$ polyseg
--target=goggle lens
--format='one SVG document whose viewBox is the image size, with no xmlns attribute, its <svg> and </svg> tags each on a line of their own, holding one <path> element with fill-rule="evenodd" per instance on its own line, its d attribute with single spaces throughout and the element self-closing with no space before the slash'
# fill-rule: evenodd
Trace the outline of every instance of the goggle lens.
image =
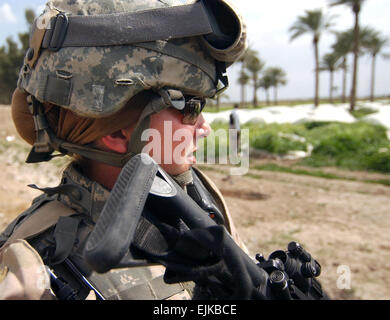
<svg viewBox="0 0 390 320">
<path fill-rule="evenodd" d="M 197 122 L 199 116 L 203 110 L 205 106 L 206 101 L 205 99 L 197 98 L 192 98 L 188 100 L 186 98 L 186 103 L 184 108 L 180 111 L 183 115 L 182 123 L 184 124 L 188 124 L 193 125 Z"/>
</svg>

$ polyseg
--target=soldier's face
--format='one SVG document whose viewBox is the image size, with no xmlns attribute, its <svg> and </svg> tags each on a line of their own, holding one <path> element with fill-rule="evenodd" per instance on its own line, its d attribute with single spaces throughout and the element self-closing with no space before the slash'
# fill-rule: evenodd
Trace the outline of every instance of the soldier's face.
<svg viewBox="0 0 390 320">
<path fill-rule="evenodd" d="M 196 163 L 196 159 L 194 153 L 197 147 L 197 140 L 205 137 L 210 134 L 211 129 L 209 125 L 205 120 L 201 113 L 195 124 L 183 124 L 183 115 L 178 111 L 172 108 L 168 108 L 158 113 L 152 115 L 151 118 L 149 137 L 150 138 L 145 150 L 168 173 L 172 175 L 178 175 L 188 170 L 192 165 Z"/>
</svg>

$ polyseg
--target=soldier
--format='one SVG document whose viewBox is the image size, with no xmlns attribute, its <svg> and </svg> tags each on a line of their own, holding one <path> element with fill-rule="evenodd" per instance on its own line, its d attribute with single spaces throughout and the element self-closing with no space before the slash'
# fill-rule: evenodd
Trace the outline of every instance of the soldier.
<svg viewBox="0 0 390 320">
<path fill-rule="evenodd" d="M 147 150 L 170 176 L 220 224 L 224 224 L 237 243 L 241 244 L 223 199 L 215 185 L 194 165 L 196 161 L 192 154 L 196 149 L 196 140 L 208 135 L 210 128 L 201 114 L 206 98 L 215 96 L 219 82 L 227 86 L 226 68 L 239 59 L 246 48 L 245 26 L 237 12 L 227 1 L 168 0 L 164 1 L 150 0 L 57 0 L 48 2 L 44 13 L 36 19 L 30 36 L 30 47 L 26 54 L 12 102 L 12 116 L 18 132 L 33 147 L 27 159 L 28 164 L 52 159 L 54 151 L 72 156 L 74 160 L 64 171 L 60 184 L 53 188 L 33 187 L 43 191 L 42 195 L 33 200 L 32 206 L 15 219 L 0 236 L 0 299 L 45 299 L 56 298 L 50 288 L 45 266 L 77 292 L 78 298 L 127 299 L 185 299 L 210 297 L 206 289 L 198 290 L 192 282 L 169 284 L 163 282 L 164 266 L 156 265 L 116 269 L 103 274 L 93 272 L 83 258 L 85 242 L 94 226 L 124 164 L 135 155 L 146 150 L 147 144 L 142 134 L 149 129 L 161 136 L 161 155 L 154 148 Z M 191 139 L 185 139 L 184 152 L 174 153 L 180 142 L 173 138 L 174 134 L 183 129 Z"/>
<path fill-rule="evenodd" d="M 238 104 L 234 104 L 234 107 L 229 116 L 230 140 L 229 138 L 230 142 L 235 144 L 235 148 L 236 150 L 240 150 L 240 136 L 241 130 L 240 125 L 240 121 L 238 113 Z"/>
</svg>

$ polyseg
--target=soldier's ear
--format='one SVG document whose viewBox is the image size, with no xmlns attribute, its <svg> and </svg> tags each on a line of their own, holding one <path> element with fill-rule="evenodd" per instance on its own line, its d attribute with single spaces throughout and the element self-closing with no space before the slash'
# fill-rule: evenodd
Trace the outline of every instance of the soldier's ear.
<svg viewBox="0 0 390 320">
<path fill-rule="evenodd" d="M 127 129 L 123 129 L 115 132 L 109 135 L 103 136 L 105 137 L 100 138 L 101 143 L 107 148 L 110 150 L 120 153 L 127 153 L 128 141 L 130 138 L 130 133 Z"/>
</svg>

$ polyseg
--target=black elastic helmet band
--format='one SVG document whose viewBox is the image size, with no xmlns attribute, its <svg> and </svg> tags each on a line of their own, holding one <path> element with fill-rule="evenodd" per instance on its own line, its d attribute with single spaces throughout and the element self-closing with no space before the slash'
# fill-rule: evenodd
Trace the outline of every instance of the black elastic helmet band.
<svg viewBox="0 0 390 320">
<path fill-rule="evenodd" d="M 206 40 L 215 48 L 224 49 L 233 44 L 239 34 L 239 24 L 234 17 L 234 12 L 221 2 L 206 0 L 201 0 L 192 4 L 144 10 L 136 12 L 95 15 L 91 16 L 73 15 L 67 15 L 61 12 L 51 20 L 51 27 L 47 29 L 42 42 L 42 48 L 57 51 L 63 47 L 79 47 L 125 45 L 147 42 L 204 35 Z M 226 20 L 227 16 L 231 20 Z"/>
</svg>

